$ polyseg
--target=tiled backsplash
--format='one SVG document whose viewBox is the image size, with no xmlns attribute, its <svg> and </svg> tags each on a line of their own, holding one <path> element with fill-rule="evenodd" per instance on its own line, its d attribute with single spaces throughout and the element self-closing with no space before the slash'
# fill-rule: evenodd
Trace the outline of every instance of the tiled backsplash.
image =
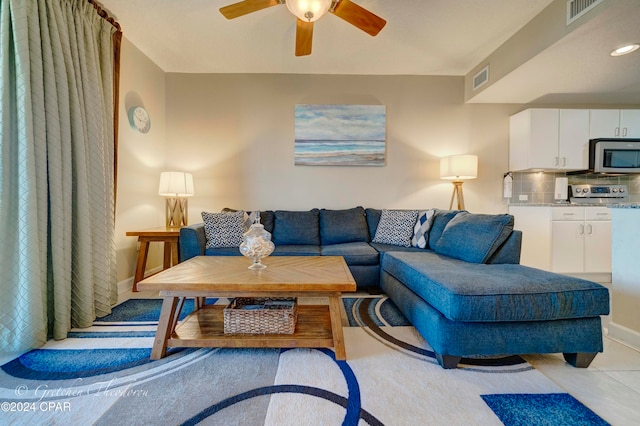
<svg viewBox="0 0 640 426">
<path fill-rule="evenodd" d="M 538 204 L 543 203 L 547 204 L 557 202 L 554 198 L 555 182 L 555 177 L 568 177 L 569 184 L 622 184 L 627 185 L 629 192 L 629 202 L 640 202 L 640 175 L 608 176 L 586 175 L 576 175 L 568 176 L 564 173 L 554 172 L 534 172 L 530 173 L 520 172 L 513 172 L 513 189 L 510 203 L 516 203 L 520 204 L 525 203 Z M 521 200 L 519 195 L 525 195 L 529 198 L 526 200 Z"/>
</svg>

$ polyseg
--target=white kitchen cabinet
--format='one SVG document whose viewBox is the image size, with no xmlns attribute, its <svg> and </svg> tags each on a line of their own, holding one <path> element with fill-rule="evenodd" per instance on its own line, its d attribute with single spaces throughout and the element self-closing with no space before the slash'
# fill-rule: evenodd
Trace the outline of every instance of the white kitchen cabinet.
<svg viewBox="0 0 640 426">
<path fill-rule="evenodd" d="M 525 110 L 510 117 L 510 139 L 509 168 L 513 171 L 537 169 L 558 170 L 579 170 L 588 168 L 589 110 L 536 108 Z"/>
<path fill-rule="evenodd" d="M 552 208 L 552 255 L 551 270 L 555 272 L 565 273 L 572 272 L 582 272 L 584 269 L 584 207 L 563 207 L 563 208 Z"/>
<path fill-rule="evenodd" d="M 522 237 L 521 256 L 520 263 L 523 265 L 545 270 L 551 270 L 551 207 L 543 206 L 509 206 L 509 213 L 514 216 L 514 229 L 522 231 Z"/>
<path fill-rule="evenodd" d="M 640 110 L 597 109 L 599 110 L 590 110 L 590 124 L 589 135 L 591 139 L 598 138 L 636 138 L 640 137 Z"/>
<path fill-rule="evenodd" d="M 611 220 L 607 221 L 586 221 L 585 244 L 584 254 L 585 256 L 584 273 L 611 273 L 612 269 L 612 251 L 611 228 Z"/>
<path fill-rule="evenodd" d="M 606 207 L 558 207 L 552 209 L 552 254 L 551 271 L 561 273 L 611 273 L 611 233 L 610 210 Z"/>
<path fill-rule="evenodd" d="M 566 170 L 579 170 L 588 168 L 589 142 L 589 133 L 588 128 L 589 118 L 589 114 L 588 110 L 574 109 L 559 109 L 559 117 L 558 168 Z"/>
<path fill-rule="evenodd" d="M 604 282 L 610 280 L 611 268 L 611 216 L 610 209 L 606 207 L 565 206 L 561 207 L 541 206 L 509 206 L 509 213 L 513 215 L 515 220 L 515 228 L 523 232 L 521 256 L 521 264 L 554 272 L 580 276 Z"/>
</svg>

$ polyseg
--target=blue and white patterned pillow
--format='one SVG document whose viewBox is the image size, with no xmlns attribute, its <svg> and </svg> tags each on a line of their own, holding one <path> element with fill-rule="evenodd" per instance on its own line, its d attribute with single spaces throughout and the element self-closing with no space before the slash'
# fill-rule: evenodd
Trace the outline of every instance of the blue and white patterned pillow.
<svg viewBox="0 0 640 426">
<path fill-rule="evenodd" d="M 258 216 L 260 215 L 260 211 L 245 211 L 244 214 L 244 228 L 246 232 L 255 221 Z M 238 212 L 239 210 L 227 208 L 224 208 L 220 211 L 223 213 L 227 213 Z"/>
<path fill-rule="evenodd" d="M 242 242 L 243 238 L 245 220 L 245 215 L 244 211 L 238 211 L 236 212 L 210 213 L 206 212 L 201 213 L 204 224 L 206 239 L 206 248 L 239 247 Z"/>
<path fill-rule="evenodd" d="M 428 238 L 428 234 L 432 224 L 435 216 L 435 209 L 430 209 L 430 210 L 419 212 L 417 222 L 415 223 L 411 245 L 414 247 L 423 248 L 427 248 Z"/>
<path fill-rule="evenodd" d="M 413 234 L 413 228 L 417 220 L 418 214 L 418 210 L 391 210 L 383 209 L 381 215 L 379 223 L 374 237 L 372 242 L 377 243 L 381 243 L 395 245 L 406 247 L 410 247 Z"/>
</svg>

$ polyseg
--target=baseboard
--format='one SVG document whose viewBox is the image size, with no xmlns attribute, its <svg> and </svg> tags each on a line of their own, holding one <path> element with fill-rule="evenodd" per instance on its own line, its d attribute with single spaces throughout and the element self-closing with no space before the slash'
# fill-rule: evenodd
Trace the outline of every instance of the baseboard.
<svg viewBox="0 0 640 426">
<path fill-rule="evenodd" d="M 117 290 L 119 296 L 123 293 L 130 292 L 132 288 L 133 284 L 134 276 L 128 278 L 117 283 Z M 146 272 L 147 277 L 159 272 L 163 269 L 162 265 L 152 269 Z"/>
<path fill-rule="evenodd" d="M 117 289 L 118 295 L 120 295 L 128 291 L 131 291 L 133 283 L 133 277 L 124 280 L 117 283 Z"/>
<path fill-rule="evenodd" d="M 616 323 L 612 321 L 608 325 L 607 336 L 612 339 L 617 341 L 638 351 L 640 351 L 640 333 L 636 331 Z"/>
</svg>

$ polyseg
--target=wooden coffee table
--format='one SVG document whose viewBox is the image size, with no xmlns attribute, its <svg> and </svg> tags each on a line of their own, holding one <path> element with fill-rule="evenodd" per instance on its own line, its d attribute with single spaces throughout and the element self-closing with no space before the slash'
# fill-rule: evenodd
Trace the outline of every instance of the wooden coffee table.
<svg viewBox="0 0 640 426">
<path fill-rule="evenodd" d="M 355 291 L 356 284 L 343 258 L 339 256 L 273 256 L 263 259 L 266 269 L 258 271 L 249 270 L 252 261 L 242 256 L 198 256 L 143 280 L 138 285 L 138 289 L 158 291 L 164 299 L 150 359 L 159 359 L 165 356 L 167 347 L 267 347 L 271 348 L 322 347 L 334 348 L 336 359 L 345 361 L 346 355 L 340 313 L 341 293 Z M 224 334 L 223 305 L 204 305 L 205 297 L 328 297 L 329 305 L 299 305 L 295 334 L 239 335 Z M 194 312 L 178 324 L 178 318 L 186 297 L 195 297 Z"/>
</svg>

